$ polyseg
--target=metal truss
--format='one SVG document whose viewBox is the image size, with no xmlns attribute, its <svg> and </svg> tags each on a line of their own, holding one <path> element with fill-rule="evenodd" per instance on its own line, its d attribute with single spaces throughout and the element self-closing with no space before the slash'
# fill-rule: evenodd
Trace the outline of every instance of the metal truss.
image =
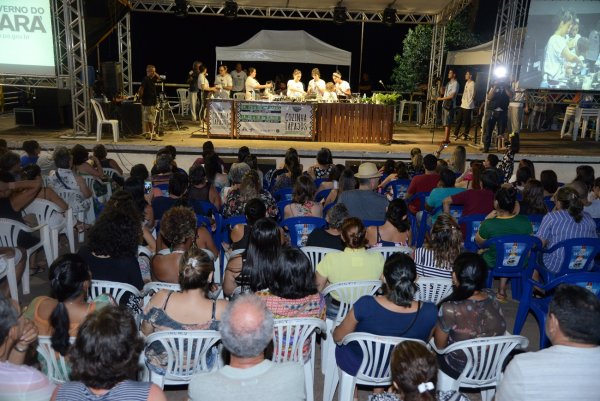
<svg viewBox="0 0 600 401">
<path fill-rule="evenodd" d="M 333 19 L 333 9 L 302 9 L 278 7 L 259 7 L 238 5 L 238 18 L 267 18 L 320 21 Z M 169 13 L 173 11 L 174 2 L 170 0 L 133 0 L 131 3 L 133 11 L 138 11 L 162 13 Z M 396 15 L 396 23 L 403 24 L 434 24 L 436 16 L 432 14 L 410 13 L 404 13 L 398 12 Z M 351 11 L 346 12 L 347 22 L 366 22 L 383 23 L 383 12 Z M 225 5 L 212 5 L 190 4 L 188 10 L 188 14 L 195 15 L 207 15 L 212 16 L 221 15 Z M 452 3 L 458 2 L 470 2 L 470 0 L 456 0 Z"/>
<path fill-rule="evenodd" d="M 446 28 L 445 24 L 437 24 L 433 27 L 432 38 L 432 43 L 429 70 L 427 101 L 424 125 L 428 127 L 434 127 L 436 122 L 438 102 L 436 100 L 439 90 L 439 85 L 436 78 L 441 79 L 444 52 L 445 34 Z"/>
<path fill-rule="evenodd" d="M 117 30 L 118 34 L 119 54 L 119 62 L 121 66 L 123 81 L 123 87 L 129 96 L 133 94 L 132 64 L 131 47 L 130 24 L 130 13 L 128 12 L 118 23 Z"/>
<path fill-rule="evenodd" d="M 0 78 L 0 86 L 23 87 L 46 87 L 57 88 L 57 77 L 46 77 L 24 76 L 14 76 L 2 75 Z"/>
<path fill-rule="evenodd" d="M 53 16 L 53 26 L 55 41 L 55 61 L 58 75 L 69 75 L 67 35 L 67 29 L 64 17 L 65 11 L 63 1 L 51 1 L 51 4 Z"/>
<path fill-rule="evenodd" d="M 446 24 L 449 22 L 467 6 L 471 3 L 471 0 L 453 0 L 438 14 L 437 18 L 436 23 Z"/>
<path fill-rule="evenodd" d="M 73 116 L 73 130 L 75 135 L 86 135 L 90 132 L 89 97 L 85 27 L 85 23 L 83 15 L 83 0 L 62 0 L 66 30 L 68 65 L 69 76 L 71 85 L 71 96 Z"/>
</svg>

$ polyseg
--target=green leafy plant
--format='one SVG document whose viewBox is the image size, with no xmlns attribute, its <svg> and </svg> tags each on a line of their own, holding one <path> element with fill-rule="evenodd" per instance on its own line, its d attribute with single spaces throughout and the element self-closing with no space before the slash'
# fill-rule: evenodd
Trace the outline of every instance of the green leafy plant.
<svg viewBox="0 0 600 401">
<path fill-rule="evenodd" d="M 373 94 L 372 98 L 372 102 L 376 104 L 390 105 L 394 105 L 399 103 L 402 99 L 402 95 L 399 93 L 393 92 L 395 93 L 377 93 Z"/>
</svg>

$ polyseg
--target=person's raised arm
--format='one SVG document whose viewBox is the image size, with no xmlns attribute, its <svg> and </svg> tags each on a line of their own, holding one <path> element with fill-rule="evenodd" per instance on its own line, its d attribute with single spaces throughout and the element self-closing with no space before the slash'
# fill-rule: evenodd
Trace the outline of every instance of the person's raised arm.
<svg viewBox="0 0 600 401">
<path fill-rule="evenodd" d="M 41 188 L 42 184 L 42 180 L 41 175 L 32 180 L 29 180 L 12 183 L 15 191 L 11 194 L 10 198 L 10 202 L 13 210 L 19 212 L 33 201 L 36 197 Z"/>
</svg>

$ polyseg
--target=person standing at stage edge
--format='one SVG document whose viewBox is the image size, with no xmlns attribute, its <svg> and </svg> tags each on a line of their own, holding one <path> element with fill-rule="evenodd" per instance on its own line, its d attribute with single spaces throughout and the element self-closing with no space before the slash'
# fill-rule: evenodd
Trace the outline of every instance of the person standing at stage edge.
<svg viewBox="0 0 600 401">
<path fill-rule="evenodd" d="M 190 97 L 190 105 L 191 111 L 192 121 L 197 121 L 197 110 L 198 94 L 199 90 L 197 82 L 198 82 L 198 77 L 200 73 L 200 67 L 203 63 L 199 61 L 194 61 L 192 69 L 189 73 L 188 81 Z"/>
<path fill-rule="evenodd" d="M 483 152 L 488 153 L 490 148 L 493 131 L 497 122 L 498 125 L 497 135 L 498 145 L 498 151 L 502 147 L 507 123 L 507 116 L 509 103 L 512 96 L 509 84 L 507 83 L 505 79 L 500 79 L 492 85 L 487 95 L 488 109 L 491 113 L 486 128 L 484 135 L 484 147 Z"/>
<path fill-rule="evenodd" d="M 445 88 L 443 97 L 438 97 L 437 100 L 442 102 L 442 120 L 445 131 L 445 138 L 442 144 L 447 145 L 450 143 L 450 125 L 452 124 L 454 111 L 456 105 L 455 102 L 456 96 L 459 90 L 459 85 L 454 71 L 451 68 L 448 72 L 448 77 L 449 81 Z"/>
<path fill-rule="evenodd" d="M 461 105 L 457 117 L 457 121 L 454 133 L 454 138 L 456 141 L 459 137 L 459 133 L 463 122 L 464 122 L 465 130 L 463 136 L 464 140 L 469 140 L 469 133 L 471 125 L 471 120 L 472 112 L 475 107 L 475 83 L 472 79 L 471 71 L 467 71 L 465 74 L 465 79 L 466 79 L 464 91 L 462 96 Z"/>
<path fill-rule="evenodd" d="M 236 63 L 235 70 L 231 72 L 232 82 L 232 97 L 237 93 L 245 93 L 245 85 L 247 77 L 246 72 L 242 68 L 241 63 Z"/>
<path fill-rule="evenodd" d="M 159 75 L 156 73 L 156 69 L 154 65 L 148 65 L 146 68 L 146 75 L 143 79 L 138 93 L 142 104 L 142 115 L 144 123 L 145 134 L 148 135 L 154 131 L 154 126 L 157 110 L 156 103 L 157 105 L 157 97 L 156 84 L 160 79 Z"/>
</svg>

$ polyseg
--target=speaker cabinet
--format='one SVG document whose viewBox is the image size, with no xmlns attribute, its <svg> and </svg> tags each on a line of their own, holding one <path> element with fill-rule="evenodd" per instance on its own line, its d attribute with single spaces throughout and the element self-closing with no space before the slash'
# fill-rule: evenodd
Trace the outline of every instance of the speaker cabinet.
<svg viewBox="0 0 600 401">
<path fill-rule="evenodd" d="M 101 64 L 102 74 L 102 78 L 104 86 L 104 93 L 109 99 L 113 99 L 117 95 L 122 94 L 123 90 L 123 76 L 121 67 L 120 63 L 116 62 L 104 62 Z"/>
<path fill-rule="evenodd" d="M 140 135 L 143 133 L 142 120 L 142 108 L 141 103 L 138 103 L 123 101 L 121 105 L 121 124 L 122 128 L 121 131 L 123 135 Z"/>
</svg>

